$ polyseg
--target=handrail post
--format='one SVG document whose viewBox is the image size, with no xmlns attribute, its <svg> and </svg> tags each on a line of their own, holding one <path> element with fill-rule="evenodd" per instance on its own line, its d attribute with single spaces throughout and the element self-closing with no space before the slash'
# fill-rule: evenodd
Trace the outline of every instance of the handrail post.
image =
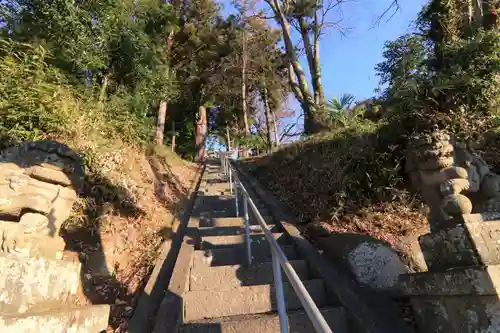
<svg viewBox="0 0 500 333">
<path fill-rule="evenodd" d="M 230 172 L 230 168 L 227 157 L 227 154 L 224 154 L 224 160 L 226 173 L 226 177 L 228 177 Z"/>
<path fill-rule="evenodd" d="M 289 325 L 287 316 L 285 298 L 282 279 L 284 274 L 288 277 L 288 281 L 299 299 L 316 332 L 321 333 L 332 333 L 331 329 L 294 269 L 287 257 L 269 229 L 267 224 L 253 201 L 244 185 L 239 179 L 238 174 L 238 170 L 234 168 L 235 196 L 236 207 L 238 213 L 238 191 L 237 187 L 239 186 L 243 197 L 246 217 L 249 205 L 253 213 L 264 234 L 265 238 L 269 243 L 272 251 L 272 261 L 274 284 L 278 314 L 280 322 L 280 333 L 289 333 Z M 249 229 L 244 231 L 249 235 Z M 231 163 L 228 170 L 232 170 Z"/>
<path fill-rule="evenodd" d="M 222 172 L 225 178 L 226 174 L 226 170 L 224 160 L 224 155 L 220 152 L 219 151 L 219 156 L 221 164 Z"/>
<path fill-rule="evenodd" d="M 228 174 L 227 171 L 227 165 L 225 159 L 225 154 L 222 154 L 221 152 L 221 162 L 223 169 L 224 175 L 226 178 Z"/>
<path fill-rule="evenodd" d="M 289 333 L 288 320 L 286 310 L 286 306 L 284 292 L 283 288 L 282 275 L 280 264 L 278 256 L 275 252 L 275 249 L 272 248 L 272 263 L 275 286 L 277 309 L 280 322 L 280 333 Z"/>
<path fill-rule="evenodd" d="M 239 211 L 238 194 L 238 179 L 235 174 L 234 179 L 234 194 L 235 202 L 236 216 L 238 217 L 240 216 Z"/>
<path fill-rule="evenodd" d="M 232 169 L 228 161 L 228 165 L 229 179 L 230 189 L 230 193 L 233 194 L 233 190 L 232 173 Z"/>
<path fill-rule="evenodd" d="M 247 261 L 248 265 L 252 265 L 251 241 L 250 234 L 249 220 L 248 203 L 248 198 L 247 194 L 242 191 L 243 195 L 244 220 L 245 235 L 245 239 L 247 254 Z"/>
</svg>

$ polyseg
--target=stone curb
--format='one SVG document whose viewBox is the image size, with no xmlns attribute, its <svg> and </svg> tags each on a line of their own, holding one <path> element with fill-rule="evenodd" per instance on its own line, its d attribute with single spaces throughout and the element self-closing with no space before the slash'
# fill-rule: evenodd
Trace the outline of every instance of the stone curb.
<svg viewBox="0 0 500 333">
<path fill-rule="evenodd" d="M 187 224 L 194 205 L 206 166 L 206 164 L 201 164 L 198 169 L 196 176 L 192 183 L 189 193 L 188 201 L 186 203 L 184 213 L 181 217 L 176 217 L 172 223 L 172 226 L 178 226 L 174 231 L 173 239 L 167 239 L 161 246 L 162 250 L 156 261 L 155 266 L 141 295 L 129 324 L 128 333 L 147 333 L 152 332 L 156 320 L 158 310 L 161 306 L 165 293 L 173 275 L 175 265 L 179 255 L 186 231 Z"/>
</svg>

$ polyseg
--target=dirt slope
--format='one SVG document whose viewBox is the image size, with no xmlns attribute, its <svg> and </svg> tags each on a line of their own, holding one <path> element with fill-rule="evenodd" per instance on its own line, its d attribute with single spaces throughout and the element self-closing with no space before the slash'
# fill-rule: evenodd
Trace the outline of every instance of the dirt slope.
<svg viewBox="0 0 500 333">
<path fill-rule="evenodd" d="M 67 245 L 66 255 L 78 257 L 82 264 L 82 288 L 79 303 L 112 304 L 112 309 L 108 332 L 125 332 L 140 292 L 144 286 L 153 268 L 160 244 L 171 236 L 171 229 L 176 216 L 183 212 L 185 202 L 199 165 L 189 163 L 181 159 L 165 147 L 153 147 L 145 151 L 117 142 L 104 148 L 101 146 L 88 165 L 86 183 L 77 203 L 74 207 L 72 217 L 65 225 L 63 235 Z M 90 151 L 89 147 L 75 145 L 73 148 L 78 151 Z M 90 158 L 88 152 L 85 157 Z"/>
<path fill-rule="evenodd" d="M 358 233 L 368 235 L 384 241 L 391 245 L 409 265 L 412 269 L 416 269 L 411 258 L 417 244 L 417 237 L 428 230 L 424 208 L 418 199 L 407 188 L 403 170 L 403 164 L 395 147 L 382 147 L 373 133 L 344 133 L 314 138 L 289 145 L 270 155 L 245 161 L 244 164 L 248 171 L 279 198 L 284 205 L 294 214 L 310 236 L 319 236 L 331 233 Z"/>
</svg>

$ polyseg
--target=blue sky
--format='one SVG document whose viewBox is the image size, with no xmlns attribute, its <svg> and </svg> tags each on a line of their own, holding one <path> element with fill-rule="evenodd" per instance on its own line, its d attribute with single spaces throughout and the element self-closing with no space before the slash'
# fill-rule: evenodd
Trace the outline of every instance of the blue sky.
<svg viewBox="0 0 500 333">
<path fill-rule="evenodd" d="M 327 99 L 347 93 L 352 94 L 359 101 L 376 95 L 374 91 L 379 85 L 379 80 L 374 69 L 375 65 L 383 60 L 382 55 L 384 44 L 387 40 L 395 40 L 400 36 L 414 30 L 414 21 L 422 8 L 429 0 L 399 0 L 401 7 L 389 20 L 384 20 L 375 26 L 376 19 L 389 7 L 393 0 L 346 0 L 341 14 L 343 19 L 341 25 L 346 31 L 345 35 L 332 28 L 326 31 L 320 42 L 320 56 L 324 91 Z M 288 104 L 289 109 L 295 110 L 294 117 L 283 119 L 284 124 L 295 123 L 298 116 L 302 113 L 300 107 L 295 98 L 291 97 Z M 230 0 L 217 0 L 224 7 L 223 13 L 227 15 L 235 12 Z M 340 13 L 335 13 L 329 18 L 333 21 L 339 18 Z M 308 67 L 302 57 L 301 62 L 304 69 Z M 268 7 L 260 0 L 260 9 Z M 270 21 L 271 25 L 276 26 L 275 21 Z M 291 36 L 297 41 L 297 35 Z"/>
<path fill-rule="evenodd" d="M 328 30 L 321 40 L 320 49 L 320 56 L 325 94 L 328 99 L 346 93 L 350 93 L 360 100 L 374 95 L 374 90 L 378 85 L 378 78 L 375 74 L 374 66 L 382 60 L 384 41 L 395 39 L 412 30 L 412 23 L 416 18 L 418 13 L 427 0 L 400 0 L 401 8 L 389 21 L 384 20 L 378 26 L 374 26 L 375 19 L 391 4 L 392 0 L 348 0 L 344 5 L 342 13 L 344 18 L 341 25 L 349 30 L 346 37 L 333 29 Z M 218 0 L 224 7 L 224 13 L 229 13 L 233 11 L 230 0 Z"/>
</svg>

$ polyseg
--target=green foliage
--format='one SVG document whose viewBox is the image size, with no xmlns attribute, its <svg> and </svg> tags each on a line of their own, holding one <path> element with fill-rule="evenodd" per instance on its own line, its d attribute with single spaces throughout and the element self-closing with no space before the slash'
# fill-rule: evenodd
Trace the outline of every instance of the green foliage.
<svg viewBox="0 0 500 333">
<path fill-rule="evenodd" d="M 75 122 L 90 125 L 87 132 L 99 133 L 111 137 L 118 136 L 127 142 L 141 144 L 149 141 L 160 99 L 174 99 L 177 93 L 174 74 L 167 65 L 165 31 L 176 24 L 176 18 L 170 5 L 155 1 L 142 1 L 138 4 L 131 0 L 111 1 L 97 0 L 81 3 L 64 0 L 41 1 L 37 0 L 20 0 L 0 3 L 0 12 L 5 23 L 2 29 L 1 63 L 6 75 L 1 79 L 3 99 L 2 112 L 7 116 L 2 122 L 2 135 L 18 141 L 49 136 L 70 139 L 75 133 Z"/>
<path fill-rule="evenodd" d="M 471 25 L 463 21 L 463 12 L 457 6 L 455 1 L 432 1 L 421 13 L 418 23 L 419 32 L 403 36 L 393 42 L 387 42 L 384 54 L 384 60 L 376 68 L 382 84 L 387 85 L 381 96 L 385 101 L 386 117 L 393 117 L 393 122 L 400 118 L 410 122 L 413 131 L 425 130 L 436 126 L 446 128 L 467 137 L 472 137 L 496 127 L 499 115 L 500 71 L 500 35 L 496 26 L 491 29 L 477 28 L 476 24 Z"/>
<path fill-rule="evenodd" d="M 339 97 L 335 97 L 326 103 L 326 108 L 327 112 L 330 117 L 331 127 L 335 129 L 342 128 L 368 128 L 373 126 L 372 122 L 366 119 L 367 109 L 365 105 L 358 105 L 352 106 L 356 98 L 351 94 L 344 94 Z"/>
<path fill-rule="evenodd" d="M 4 139 L 7 138 L 11 141 L 18 141 L 39 139 L 44 137 L 49 133 L 71 134 L 72 130 L 72 120 L 74 109 L 78 107 L 78 102 L 74 99 L 62 74 L 44 61 L 47 53 L 43 46 L 35 47 L 25 44 L 19 44 L 3 39 L 0 43 L 0 69 L 3 73 L 0 77 L 0 130 Z"/>
<path fill-rule="evenodd" d="M 333 230 L 339 232 L 360 232 L 380 237 L 388 230 L 398 236 L 407 237 L 415 227 L 423 228 L 427 220 L 419 213 L 420 203 L 409 189 L 404 168 L 408 139 L 414 132 L 424 131 L 439 127 L 446 128 L 455 133 L 471 137 L 499 128 L 500 104 L 500 33 L 496 26 L 482 27 L 480 22 L 469 23 L 462 6 L 466 3 L 454 0 L 432 0 L 420 15 L 418 25 L 419 31 L 386 43 L 384 59 L 377 67 L 383 89 L 380 97 L 381 107 L 376 100 L 357 112 L 351 107 L 352 97 L 333 98 L 326 107 L 337 125 L 327 134 L 294 143 L 269 156 L 247 162 L 250 170 L 279 197 L 303 224 L 321 221 L 331 222 Z M 498 163 L 498 149 L 495 149 L 496 158 L 487 153 L 488 160 Z M 498 135 L 493 135 L 489 143 L 498 146 Z M 376 113 L 381 114 L 373 121 L 367 119 Z"/>
<path fill-rule="evenodd" d="M 139 113 L 133 113 L 132 102 L 130 95 L 118 94 L 111 96 L 109 102 L 101 106 L 92 96 L 92 92 L 81 87 L 72 85 L 61 71 L 49 64 L 51 57 L 43 47 L 17 43 L 10 40 L 1 40 L 0 45 L 0 68 L 3 74 L 0 78 L 0 94 L 2 101 L 0 105 L 0 132 L 3 139 L 12 142 L 41 139 L 50 137 L 71 140 L 78 138 L 90 138 L 95 133 L 109 138 L 116 137 L 131 143 L 140 143 L 146 141 L 149 135 L 150 129 L 149 119 L 141 117 Z"/>
<path fill-rule="evenodd" d="M 260 151 L 265 151 L 267 148 L 267 140 L 265 136 L 263 135 L 242 135 L 244 134 L 234 137 L 233 141 L 233 145 L 235 146 L 246 147 L 259 150 Z"/>
</svg>

